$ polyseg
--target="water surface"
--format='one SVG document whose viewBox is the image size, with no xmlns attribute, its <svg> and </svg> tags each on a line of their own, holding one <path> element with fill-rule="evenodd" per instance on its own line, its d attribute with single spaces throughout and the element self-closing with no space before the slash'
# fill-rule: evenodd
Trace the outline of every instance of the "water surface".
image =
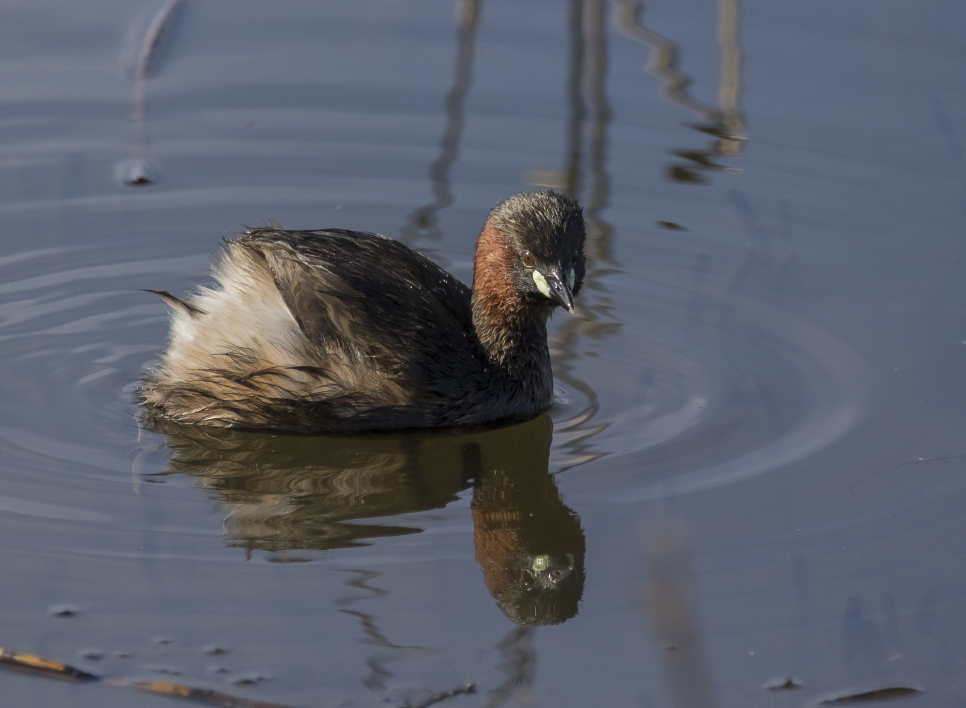
<svg viewBox="0 0 966 708">
<path fill-rule="evenodd" d="M 141 124 L 134 122 L 138 49 L 157 6 L 100 0 L 81 9 L 60 2 L 1 8 L 0 300 L 0 646 L 73 664 L 106 678 L 166 681 L 288 706 L 420 704 L 430 693 L 474 684 L 476 693 L 446 698 L 453 705 L 773 706 L 884 688 L 916 688 L 894 704 L 961 705 L 966 654 L 966 536 L 961 513 L 966 465 L 966 90 L 965 10 L 954 2 L 771 3 L 483 2 L 260 3 L 183 0 L 151 53 Z M 141 425 L 134 390 L 165 344 L 165 305 L 143 288 L 179 291 L 210 282 L 209 265 L 221 238 L 272 219 L 290 228 L 354 227 L 404 239 L 468 281 L 474 240 L 492 204 L 514 192 L 547 186 L 579 197 L 590 227 L 588 280 L 575 317 L 558 314 L 550 325 L 558 403 L 548 415 L 505 430 L 366 438 L 299 438 Z M 99 682 L 83 685 L 3 672 L 0 693 L 21 706 L 167 705 L 164 699 Z M 132 165 L 145 164 L 152 184 L 125 185 Z"/>
</svg>

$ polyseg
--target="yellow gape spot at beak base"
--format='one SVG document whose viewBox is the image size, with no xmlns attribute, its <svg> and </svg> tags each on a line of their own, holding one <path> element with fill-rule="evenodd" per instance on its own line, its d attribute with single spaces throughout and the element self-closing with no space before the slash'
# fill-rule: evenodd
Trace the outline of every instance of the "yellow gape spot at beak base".
<svg viewBox="0 0 966 708">
<path fill-rule="evenodd" d="M 537 270 L 533 270 L 533 278 L 538 289 L 543 295 L 549 298 L 552 297 L 548 283 L 545 277 Z"/>
</svg>

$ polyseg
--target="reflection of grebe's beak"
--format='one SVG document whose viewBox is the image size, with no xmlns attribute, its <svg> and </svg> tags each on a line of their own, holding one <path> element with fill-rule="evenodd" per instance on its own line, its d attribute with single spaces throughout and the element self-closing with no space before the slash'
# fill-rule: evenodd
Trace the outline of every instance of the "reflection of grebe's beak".
<svg viewBox="0 0 966 708">
<path fill-rule="evenodd" d="M 551 272 L 546 276 L 536 269 L 533 273 L 534 280 L 539 290 L 547 297 L 563 307 L 571 314 L 574 314 L 573 296 L 567 280 L 563 278 L 559 272 Z"/>
<path fill-rule="evenodd" d="M 571 574 L 574 569 L 574 562 L 573 555 L 568 553 L 566 559 L 556 559 L 552 556 L 548 555 L 542 555 L 534 556 L 531 565 L 531 570 L 536 574 L 544 576 L 554 582 L 558 582 Z"/>
</svg>

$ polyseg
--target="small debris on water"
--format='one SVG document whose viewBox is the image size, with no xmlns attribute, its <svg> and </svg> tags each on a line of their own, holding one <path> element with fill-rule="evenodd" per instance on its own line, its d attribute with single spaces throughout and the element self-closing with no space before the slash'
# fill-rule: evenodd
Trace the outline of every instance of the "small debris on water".
<svg viewBox="0 0 966 708">
<path fill-rule="evenodd" d="M 802 684 L 799 680 L 789 677 L 780 677 L 765 683 L 763 687 L 765 690 L 774 691 L 785 691 L 796 690 L 802 688 Z"/>
<path fill-rule="evenodd" d="M 157 182 L 160 178 L 160 170 L 155 163 L 142 159 L 135 159 L 133 160 L 125 160 L 118 164 L 115 171 L 115 177 L 124 184 L 131 186 L 147 186 Z"/>
<path fill-rule="evenodd" d="M 271 677 L 258 672 L 248 672 L 231 678 L 228 682 L 233 685 L 240 686 L 253 686 Z"/>
<path fill-rule="evenodd" d="M 49 607 L 48 610 L 50 616 L 59 617 L 75 617 L 81 612 L 78 606 L 70 604 L 57 604 Z"/>
<path fill-rule="evenodd" d="M 655 222 L 659 227 L 667 230 L 678 231 L 688 231 L 687 228 L 679 224 L 673 222 L 660 220 Z"/>
<path fill-rule="evenodd" d="M 180 668 L 168 665 L 154 665 L 147 667 L 148 670 L 154 673 L 165 675 L 177 676 L 181 675 L 182 671 Z"/>
</svg>

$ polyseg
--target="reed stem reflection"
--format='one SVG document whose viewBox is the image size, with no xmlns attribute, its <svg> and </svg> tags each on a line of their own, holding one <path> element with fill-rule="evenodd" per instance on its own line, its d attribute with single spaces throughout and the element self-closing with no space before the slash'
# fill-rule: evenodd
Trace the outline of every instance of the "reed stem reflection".
<svg viewBox="0 0 966 708">
<path fill-rule="evenodd" d="M 554 333 L 551 340 L 555 378 L 580 393 L 587 403 L 579 413 L 567 420 L 558 421 L 558 430 L 565 438 L 570 460 L 579 463 L 600 457 L 602 453 L 594 450 L 589 442 L 600 428 L 588 425 L 600 409 L 596 391 L 575 375 L 573 364 L 578 355 L 577 348 L 582 337 L 602 338 L 616 334 L 620 325 L 609 315 L 611 302 L 602 278 L 617 269 L 612 257 L 613 228 L 602 216 L 609 203 L 610 180 L 607 170 L 608 131 L 613 116 L 606 92 L 608 57 L 604 0 L 570 0 L 568 23 L 570 49 L 566 86 L 569 106 L 564 164 L 560 172 L 533 172 L 530 180 L 540 186 L 556 187 L 584 203 L 588 237 L 586 246 L 588 255 L 584 289 L 578 308 L 579 318 L 567 318 Z"/>
<path fill-rule="evenodd" d="M 438 156 L 429 169 L 434 198 L 432 202 L 416 209 L 410 215 L 402 232 L 405 239 L 413 240 L 421 235 L 433 240 L 438 240 L 442 234 L 437 224 L 437 213 L 453 203 L 453 197 L 450 188 L 449 172 L 459 155 L 459 145 L 464 125 L 463 103 L 472 83 L 475 35 L 481 10 L 481 0 L 458 0 L 457 52 L 453 85 L 445 100 L 445 127 L 440 143 Z"/>
<path fill-rule="evenodd" d="M 133 69 L 132 121 L 134 125 L 132 159 L 118 167 L 122 181 L 130 185 L 151 185 L 157 178 L 157 169 L 147 160 L 146 113 L 146 100 L 147 82 L 153 74 L 162 46 L 164 37 L 174 23 L 182 0 L 167 0 L 149 22 L 137 52 Z"/>
<path fill-rule="evenodd" d="M 687 91 L 692 78 L 678 69 L 678 47 L 674 42 L 646 27 L 641 18 L 645 4 L 637 0 L 609 0 L 616 6 L 615 21 L 617 28 L 626 36 L 647 45 L 651 51 L 644 70 L 662 79 L 661 93 L 665 98 L 697 114 L 700 122 L 692 127 L 697 130 L 714 136 L 715 140 L 704 149 L 686 149 L 671 151 L 677 157 L 684 158 L 686 162 L 673 162 L 667 168 L 668 180 L 692 184 L 703 184 L 707 182 L 703 172 L 725 168 L 714 158 L 739 156 L 745 139 L 746 124 L 740 105 L 741 85 L 741 55 L 739 39 L 740 7 L 739 0 L 718 0 L 718 22 L 717 33 L 721 54 L 721 76 L 719 90 L 719 106 L 713 106 L 696 99 Z"/>
<path fill-rule="evenodd" d="M 696 587 L 691 568 L 691 555 L 687 529 L 683 522 L 669 517 L 654 521 L 644 536 L 646 571 L 643 593 L 643 608 L 649 622 L 658 654 L 662 658 L 673 708 L 713 708 L 716 704 L 712 689 L 713 684 L 707 661 L 697 608 Z"/>
<path fill-rule="evenodd" d="M 536 652 L 534 646 L 534 631 L 528 627 L 519 627 L 512 630 L 495 646 L 505 660 L 499 666 L 508 678 L 501 685 L 490 691 L 488 700 L 483 708 L 498 708 L 514 698 L 517 705 L 529 705 L 532 701 L 533 682 L 536 674 Z"/>
</svg>

